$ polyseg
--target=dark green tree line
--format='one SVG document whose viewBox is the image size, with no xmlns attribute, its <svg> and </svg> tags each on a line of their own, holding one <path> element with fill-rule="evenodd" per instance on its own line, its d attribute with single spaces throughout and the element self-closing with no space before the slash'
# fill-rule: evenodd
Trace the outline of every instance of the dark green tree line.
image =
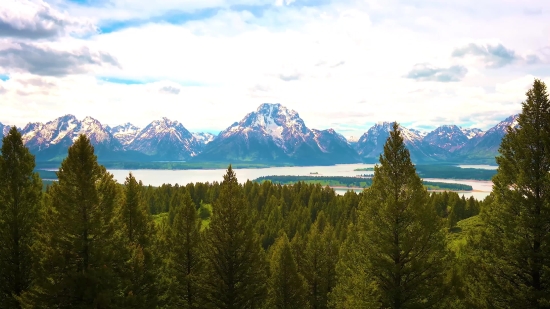
<svg viewBox="0 0 550 309">
<path fill-rule="evenodd" d="M 20 308 L 17 299 L 21 293 L 28 289 L 31 283 L 31 269 L 34 256 L 30 249 L 36 238 L 36 229 L 41 209 L 41 198 L 42 184 L 37 174 L 33 172 L 35 165 L 34 157 L 24 145 L 21 136 L 16 127 L 12 127 L 9 132 L 3 139 L 0 160 L 0 304 L 0 308 Z"/>
</svg>

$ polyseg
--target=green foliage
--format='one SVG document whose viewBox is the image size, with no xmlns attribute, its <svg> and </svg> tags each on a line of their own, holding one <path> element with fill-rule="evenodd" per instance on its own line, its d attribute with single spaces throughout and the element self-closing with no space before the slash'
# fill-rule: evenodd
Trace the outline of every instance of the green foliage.
<svg viewBox="0 0 550 309">
<path fill-rule="evenodd" d="M 198 285 L 203 266 L 199 250 L 200 239 L 201 221 L 198 217 L 194 203 L 189 193 L 178 192 L 176 196 L 174 207 L 169 211 L 173 212 L 173 223 L 169 225 L 164 236 L 166 240 L 164 250 L 166 253 L 165 264 L 163 268 L 163 273 L 166 283 L 166 287 L 163 304 L 167 308 L 201 308 L 199 296 L 201 292 Z"/>
<path fill-rule="evenodd" d="M 491 180 L 494 175 L 497 174 L 495 170 L 482 169 L 470 168 L 462 168 L 457 166 L 447 165 L 416 165 L 415 168 L 420 177 L 425 178 L 433 178 L 456 179 L 467 179 L 482 180 Z"/>
<path fill-rule="evenodd" d="M 253 181 L 262 183 L 268 181 L 278 184 L 294 184 L 298 182 L 303 182 L 309 184 L 319 184 L 323 186 L 362 188 L 370 187 L 372 184 L 372 179 L 368 178 L 358 177 L 336 176 L 261 176 Z M 469 191 L 473 190 L 472 186 L 463 184 L 452 183 L 434 182 L 424 181 L 423 183 L 426 188 L 430 190 L 446 190 Z"/>
<path fill-rule="evenodd" d="M 359 168 L 353 170 L 355 171 L 374 171 L 374 167 L 369 167 L 365 168 Z"/>
<path fill-rule="evenodd" d="M 336 274 L 335 269 L 338 258 L 338 249 L 339 245 L 336 241 L 333 228 L 327 221 L 322 211 L 311 228 L 306 240 L 305 249 L 300 259 L 302 272 L 307 282 L 310 308 L 328 308 L 328 296 L 336 284 Z"/>
<path fill-rule="evenodd" d="M 205 236 L 202 243 L 202 250 L 205 266 L 205 274 L 201 278 L 201 288 L 205 303 L 205 307 L 220 308 L 260 308 L 263 304 L 266 297 L 266 289 L 267 265 L 254 228 L 243 192 L 230 165 L 221 185 L 220 195 L 213 205 L 213 211 L 209 228 L 205 230 Z"/>
<path fill-rule="evenodd" d="M 125 296 L 123 306 L 130 308 L 152 308 L 156 306 L 157 300 L 156 271 L 158 263 L 153 252 L 154 248 L 153 245 L 156 233 L 153 218 L 148 212 L 142 196 L 143 188 L 142 183 L 137 181 L 134 176 L 130 173 L 124 184 L 124 199 L 119 206 L 117 216 L 119 230 L 122 234 L 121 237 L 126 247 L 124 253 L 128 254 L 125 272 L 125 280 L 123 293 Z"/>
<path fill-rule="evenodd" d="M 268 280 L 268 308 L 285 309 L 300 309 L 308 307 L 307 300 L 307 287 L 305 279 L 299 272 L 287 235 L 284 232 L 275 242 L 271 248 L 270 265 L 270 276 Z"/>
<path fill-rule="evenodd" d="M 338 277 L 339 283 L 342 287 L 338 289 L 334 299 L 346 300 L 346 303 L 363 304 L 377 303 L 376 307 L 389 308 L 430 308 L 441 302 L 445 292 L 442 288 L 447 259 L 446 244 L 441 222 L 435 210 L 430 204 L 428 195 L 410 160 L 409 152 L 405 147 L 397 124 L 395 124 L 384 147 L 384 151 L 380 158 L 381 166 L 375 167 L 373 185 L 366 191 L 360 206 L 359 218 L 355 230 L 357 244 L 347 244 L 352 248 L 366 248 L 344 255 L 338 268 L 341 272 Z M 347 285 L 358 282 L 368 290 L 360 294 L 345 295 L 352 289 Z M 350 275 L 350 269 L 356 270 L 357 274 L 352 275 L 348 282 L 346 275 Z M 364 269 L 356 269 L 360 265 L 355 265 L 359 260 Z M 353 296 L 366 297 L 359 300 L 353 300 Z"/>
<path fill-rule="evenodd" d="M 123 263 L 120 258 L 121 241 L 116 237 L 114 221 L 114 212 L 117 201 L 117 187 L 112 177 L 102 166 L 98 165 L 94 151 L 88 138 L 82 134 L 69 149 L 67 157 L 62 163 L 58 173 L 59 182 L 54 183 L 47 194 L 45 203 L 47 208 L 41 218 L 38 238 L 31 249 L 38 260 L 34 266 L 32 274 L 35 280 L 31 289 L 22 295 L 22 303 L 24 308 L 86 308 L 92 305 L 97 308 L 107 308 L 117 303 L 119 296 L 120 279 L 119 268 Z"/>
<path fill-rule="evenodd" d="M 423 183 L 416 172 L 423 177 L 488 179 L 495 171 L 463 169 L 455 166 L 413 166 L 396 124 L 391 133 L 372 178 L 300 176 L 271 176 L 239 184 L 233 169 L 229 167 L 222 183 L 166 184 L 158 187 L 144 186 L 130 174 L 123 185 L 117 184 L 103 166 L 99 165 L 89 140 L 81 135 L 71 147 L 56 176 L 58 181 L 41 183 L 32 156 L 24 146 L 15 127 L 4 137 L 0 162 L 0 308 L 389 308 L 550 308 L 550 104 L 544 83 L 536 80 L 527 95 L 517 129 L 511 129 L 502 142 L 492 193 L 482 202 L 451 192 L 429 192 L 425 189 L 472 190 L 456 184 Z M 338 196 L 329 186 L 359 186 L 367 189 Z M 155 167 L 196 168 L 198 163 L 160 162 Z"/>
<path fill-rule="evenodd" d="M 481 270 L 487 279 L 487 305 L 496 308 L 550 308 L 550 103 L 545 83 L 535 80 L 532 88 L 526 92 L 527 99 L 522 105 L 522 111 L 518 119 L 519 128 L 510 129 L 502 141 L 497 159 L 498 167 L 497 175 L 493 178 L 493 201 L 482 210 L 481 217 L 486 228 L 481 235 L 480 241 L 476 245 L 480 250 Z"/>
<path fill-rule="evenodd" d="M 19 308 L 16 298 L 20 296 L 22 292 L 29 288 L 31 281 L 31 266 L 34 258 L 30 248 L 36 237 L 35 231 L 38 221 L 38 215 L 40 211 L 42 184 L 37 174 L 32 172 L 35 166 L 34 157 L 24 145 L 21 136 L 16 127 L 12 127 L 7 135 L 3 138 L 0 159 L 0 303 L 3 308 Z"/>
</svg>

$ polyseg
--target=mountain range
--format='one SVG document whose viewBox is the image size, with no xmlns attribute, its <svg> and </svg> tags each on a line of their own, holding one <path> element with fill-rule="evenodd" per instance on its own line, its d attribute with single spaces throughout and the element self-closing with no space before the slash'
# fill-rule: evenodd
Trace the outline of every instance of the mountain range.
<svg viewBox="0 0 550 309">
<path fill-rule="evenodd" d="M 180 122 L 164 118 L 153 121 L 143 129 L 129 123 L 113 127 L 103 125 L 96 119 L 89 117 L 79 120 L 73 115 L 66 115 L 45 123 L 29 123 L 23 128 L 18 128 L 25 144 L 36 157 L 37 162 L 58 162 L 66 156 L 67 149 L 80 134 L 85 134 L 90 138 L 100 161 L 134 161 L 138 162 L 157 161 L 219 162 L 234 163 L 240 162 L 274 164 L 323 165 L 364 162 L 369 163 L 377 162 L 393 123 L 389 122 L 379 122 L 372 127 L 355 142 L 351 142 L 333 129 L 319 130 L 307 127 L 296 111 L 287 108 L 280 104 L 265 103 L 217 135 L 203 132 L 190 132 Z M 400 127 L 404 141 L 414 163 L 436 163 L 441 162 L 489 164 L 494 162 L 502 138 L 510 126 L 517 126 L 517 115 L 512 115 L 487 131 L 464 128 L 454 125 L 443 125 L 430 132 L 426 132 Z M 4 137 L 10 127 L 0 123 L 0 134 Z"/>
</svg>

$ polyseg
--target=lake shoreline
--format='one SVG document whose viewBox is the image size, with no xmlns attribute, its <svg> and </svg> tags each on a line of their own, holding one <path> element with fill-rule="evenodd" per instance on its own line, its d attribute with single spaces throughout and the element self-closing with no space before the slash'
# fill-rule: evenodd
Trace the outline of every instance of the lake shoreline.
<svg viewBox="0 0 550 309">
<path fill-rule="evenodd" d="M 489 193 L 489 191 L 475 190 L 444 190 L 439 189 L 435 190 L 427 190 L 430 192 L 445 192 L 445 191 L 449 192 L 466 193 L 477 192 L 481 193 L 482 192 Z M 367 188 L 358 187 L 354 187 L 336 186 L 328 186 L 332 189 L 339 190 L 347 190 L 345 189 L 354 190 L 363 190 Z"/>
</svg>

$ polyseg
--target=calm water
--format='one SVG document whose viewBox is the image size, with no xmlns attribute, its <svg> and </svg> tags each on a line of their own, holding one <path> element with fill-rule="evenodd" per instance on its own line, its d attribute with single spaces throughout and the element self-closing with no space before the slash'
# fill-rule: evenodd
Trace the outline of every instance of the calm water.
<svg viewBox="0 0 550 309">
<path fill-rule="evenodd" d="M 492 170 L 496 170 L 498 166 L 494 165 L 458 165 L 458 167 L 463 168 L 470 168 L 483 169 Z"/>
<path fill-rule="evenodd" d="M 177 184 L 184 185 L 188 183 L 222 181 L 226 170 L 224 169 L 218 169 L 204 170 L 109 170 L 118 182 L 123 183 L 130 172 L 132 172 L 136 179 L 140 180 L 146 185 L 159 186 L 163 184 Z M 342 165 L 326 166 L 292 167 L 276 167 L 253 169 L 234 169 L 236 175 L 240 182 L 244 182 L 255 179 L 262 176 L 281 175 L 308 176 L 316 172 L 315 176 L 355 176 L 363 174 L 372 174 L 372 171 L 354 171 L 354 169 L 374 167 L 374 164 L 344 164 Z M 473 196 L 477 199 L 482 199 L 489 194 L 492 188 L 492 181 L 461 180 L 426 178 L 427 181 L 468 184 L 472 186 L 474 190 L 473 192 L 459 192 L 467 198 Z M 336 189 L 337 194 L 344 194 L 348 189 Z M 460 167 L 468 167 L 477 168 L 477 165 L 464 165 Z M 489 166 L 482 165 L 478 168 L 488 168 Z"/>
</svg>

